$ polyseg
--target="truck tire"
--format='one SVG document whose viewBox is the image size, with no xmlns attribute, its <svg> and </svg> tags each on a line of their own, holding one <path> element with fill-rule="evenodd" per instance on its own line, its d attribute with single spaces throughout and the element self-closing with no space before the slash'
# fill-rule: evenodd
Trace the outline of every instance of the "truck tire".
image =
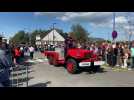
<svg viewBox="0 0 134 100">
<path fill-rule="evenodd" d="M 53 65 L 53 58 L 50 56 L 48 59 L 50 65 Z"/>
<path fill-rule="evenodd" d="M 78 65 L 76 61 L 74 59 L 70 58 L 69 58 L 66 63 L 66 67 L 68 72 L 72 74 L 74 74 L 78 72 Z"/>
<path fill-rule="evenodd" d="M 57 61 L 55 60 L 53 60 L 53 65 L 56 67 L 58 67 Z"/>
<path fill-rule="evenodd" d="M 49 59 L 49 56 L 47 56 L 47 59 Z"/>
</svg>

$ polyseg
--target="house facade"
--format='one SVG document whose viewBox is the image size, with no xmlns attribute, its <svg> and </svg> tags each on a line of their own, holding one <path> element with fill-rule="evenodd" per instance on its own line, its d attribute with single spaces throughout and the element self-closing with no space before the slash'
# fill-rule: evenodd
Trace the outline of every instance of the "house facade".
<svg viewBox="0 0 134 100">
<path fill-rule="evenodd" d="M 36 36 L 36 45 L 40 45 L 51 44 L 53 45 L 54 43 L 54 45 L 63 44 L 65 40 L 65 38 L 59 33 L 54 29 L 55 30 L 53 30 L 46 35 L 46 36 L 41 39 L 39 35 Z"/>
</svg>

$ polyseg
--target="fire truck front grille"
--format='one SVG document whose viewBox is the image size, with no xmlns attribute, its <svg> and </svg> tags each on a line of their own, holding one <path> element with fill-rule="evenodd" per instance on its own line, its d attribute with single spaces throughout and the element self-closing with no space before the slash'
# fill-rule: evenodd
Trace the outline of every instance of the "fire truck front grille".
<svg viewBox="0 0 134 100">
<path fill-rule="evenodd" d="M 87 53 L 85 54 L 85 58 L 91 58 L 91 54 Z"/>
</svg>

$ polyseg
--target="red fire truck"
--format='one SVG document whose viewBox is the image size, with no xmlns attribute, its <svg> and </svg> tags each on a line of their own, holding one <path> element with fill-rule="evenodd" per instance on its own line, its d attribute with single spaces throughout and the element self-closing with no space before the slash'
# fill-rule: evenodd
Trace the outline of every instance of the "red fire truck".
<svg viewBox="0 0 134 100">
<path fill-rule="evenodd" d="M 87 67 L 91 68 L 92 69 L 100 68 L 101 65 L 105 63 L 104 62 L 100 60 L 99 56 L 92 51 L 84 49 L 78 48 L 71 48 L 67 50 L 67 53 L 65 57 L 64 54 L 64 49 L 56 49 L 55 47 L 55 51 L 44 51 L 45 56 L 48 58 L 49 64 L 56 66 L 60 65 L 64 65 L 68 72 L 72 74 L 76 73 L 78 72 L 80 68 Z"/>
</svg>

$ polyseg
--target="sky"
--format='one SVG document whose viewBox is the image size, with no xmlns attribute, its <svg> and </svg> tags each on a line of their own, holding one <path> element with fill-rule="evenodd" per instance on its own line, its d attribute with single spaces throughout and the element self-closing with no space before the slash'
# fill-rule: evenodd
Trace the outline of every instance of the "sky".
<svg viewBox="0 0 134 100">
<path fill-rule="evenodd" d="M 14 36 L 15 33 L 21 30 L 26 30 L 24 31 L 30 32 L 36 29 L 48 29 L 52 28 L 52 24 L 56 22 L 55 27 L 58 28 L 62 29 L 65 32 L 70 32 L 72 24 L 76 24 L 78 23 L 82 25 L 90 34 L 91 35 L 89 36 L 102 38 L 107 39 L 112 39 L 111 32 L 112 34 L 113 28 L 113 12 L 0 12 L 0 33 L 4 35 L 7 38 Z M 130 27 L 133 26 L 134 20 L 134 13 L 132 12 L 115 12 L 115 29 L 118 33 L 117 41 L 118 40 L 126 40 L 129 33 Z M 132 25 L 127 23 L 130 22 L 132 23 Z M 133 27 L 132 27 L 132 31 L 133 31 Z M 134 39 L 134 37 L 131 38 Z"/>
</svg>

